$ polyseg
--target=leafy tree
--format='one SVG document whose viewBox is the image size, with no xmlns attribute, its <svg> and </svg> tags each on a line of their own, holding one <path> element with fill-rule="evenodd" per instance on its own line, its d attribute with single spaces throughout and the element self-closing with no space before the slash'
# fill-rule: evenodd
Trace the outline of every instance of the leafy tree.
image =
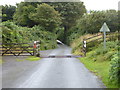
<svg viewBox="0 0 120 90">
<path fill-rule="evenodd" d="M 29 18 L 29 16 L 30 12 L 34 12 L 35 11 L 35 7 L 34 6 L 29 4 L 30 3 L 22 2 L 18 4 L 17 3 L 17 8 L 15 13 L 14 16 L 14 22 L 17 22 L 15 23 L 22 26 L 26 26 L 31 27 L 35 25 L 37 24 L 32 20 Z"/>
<path fill-rule="evenodd" d="M 2 5 L 0 5 L 0 23 L 2 20 Z"/>
<path fill-rule="evenodd" d="M 57 26 L 58 28 L 61 23 L 61 18 L 59 13 L 57 12 L 59 11 L 57 11 L 51 6 L 47 4 L 43 3 L 43 4 L 38 5 L 35 12 L 33 14 L 31 11 L 29 18 L 40 25 L 41 26 L 45 28 L 45 29 L 49 31 L 54 32 L 55 32 L 57 28 Z"/>
<path fill-rule="evenodd" d="M 59 11 L 60 15 L 61 13 L 62 19 L 62 25 L 64 28 L 64 42 L 66 42 L 66 40 L 67 34 L 69 29 L 75 25 L 76 25 L 78 19 L 81 18 L 84 13 L 86 13 L 86 9 L 83 2 L 64 2 L 58 3 L 59 2 L 55 3 L 51 3 L 51 5 L 53 5 L 56 10 Z"/>
<path fill-rule="evenodd" d="M 89 14 L 85 14 L 79 21 L 77 26 L 75 27 L 79 28 L 80 32 L 87 33 L 95 33 L 99 32 L 99 31 L 105 21 L 112 32 L 113 32 L 117 30 L 118 30 L 119 23 L 118 22 L 118 15 L 117 11 L 113 10 L 108 10 L 106 11 L 91 11 Z"/>
<path fill-rule="evenodd" d="M 18 3 L 16 12 L 14 16 L 14 21 L 18 24 L 23 26 L 27 26 L 32 27 L 30 26 L 39 25 L 37 24 L 41 25 L 46 28 L 46 30 L 52 31 L 54 30 L 52 28 L 56 28 L 58 30 L 55 30 L 54 31 L 59 32 L 59 30 L 62 30 L 61 34 L 63 32 L 62 37 L 64 37 L 64 42 L 67 35 L 67 33 L 72 26 L 76 25 L 76 21 L 86 12 L 85 6 L 84 6 L 83 2 L 61 2 L 63 3 L 57 2 L 44 2 L 47 3 L 43 5 L 43 2 L 23 2 L 19 4 Z M 58 21 L 57 17 L 60 17 L 61 16 L 62 18 L 62 26 L 59 27 L 63 27 L 65 28 L 63 29 L 65 30 L 59 29 L 58 25 L 59 26 L 61 21 L 60 18 Z M 60 12 L 60 16 L 58 15 L 56 16 L 54 15 L 55 13 L 56 12 L 59 14 Z M 35 8 L 28 8 L 28 6 L 31 6 Z M 52 11 L 48 11 L 51 13 L 47 14 L 48 10 L 52 10 Z M 46 9 L 48 9 L 47 12 L 43 11 Z M 44 9 L 40 10 L 39 9 L 43 8 L 44 5 Z M 55 10 L 53 10 L 54 8 L 57 11 L 53 12 Z M 56 18 L 52 18 L 50 18 L 54 16 Z M 44 17 L 40 17 L 40 15 L 42 16 Z M 44 15 L 41 14 L 44 13 Z M 53 21 L 49 21 L 52 20 L 53 19 Z M 52 6 L 54 7 L 51 7 Z M 35 9 L 36 8 L 38 9 Z M 48 19 L 49 17 L 49 20 Z M 53 23 L 50 23 L 51 22 Z"/>
<path fill-rule="evenodd" d="M 118 30 L 119 28 L 119 20 L 118 11 L 114 10 L 108 10 L 105 12 L 106 18 L 106 22 L 109 26 L 109 27 L 111 30 L 111 32 L 114 32 Z"/>
<path fill-rule="evenodd" d="M 2 21 L 13 20 L 13 16 L 15 12 L 16 8 L 16 7 L 11 5 L 7 5 L 3 6 L 2 4 Z"/>
</svg>

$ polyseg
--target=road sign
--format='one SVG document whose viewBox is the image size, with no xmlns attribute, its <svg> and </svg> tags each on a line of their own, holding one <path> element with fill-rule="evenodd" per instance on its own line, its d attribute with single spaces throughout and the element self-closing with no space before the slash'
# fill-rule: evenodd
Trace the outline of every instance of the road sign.
<svg viewBox="0 0 120 90">
<path fill-rule="evenodd" d="M 104 23 L 100 30 L 100 32 L 110 32 L 110 30 L 107 25 L 108 24 Z"/>
<path fill-rule="evenodd" d="M 100 32 L 103 32 L 104 36 L 104 48 L 106 48 L 106 32 L 110 32 L 110 30 L 107 25 L 108 24 L 104 23 L 100 30 Z"/>
</svg>

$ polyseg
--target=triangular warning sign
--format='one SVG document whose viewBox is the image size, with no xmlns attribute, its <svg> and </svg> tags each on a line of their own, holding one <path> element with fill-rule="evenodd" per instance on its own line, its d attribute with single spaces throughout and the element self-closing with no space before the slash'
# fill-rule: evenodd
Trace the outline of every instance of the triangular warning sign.
<svg viewBox="0 0 120 90">
<path fill-rule="evenodd" d="M 110 32 L 110 30 L 107 25 L 108 24 L 104 23 L 100 30 L 100 32 Z"/>
</svg>

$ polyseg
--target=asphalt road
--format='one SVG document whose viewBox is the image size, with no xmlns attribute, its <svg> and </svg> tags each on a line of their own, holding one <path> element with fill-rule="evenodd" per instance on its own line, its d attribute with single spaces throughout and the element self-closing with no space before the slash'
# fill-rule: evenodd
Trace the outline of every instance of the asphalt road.
<svg viewBox="0 0 120 90">
<path fill-rule="evenodd" d="M 2 83 L 3 83 L 2 87 L 5 88 L 103 88 L 105 87 L 101 81 L 92 73 L 87 69 L 85 67 L 78 59 L 74 58 L 44 58 L 38 61 L 31 61 L 33 62 L 28 61 L 18 62 L 14 59 L 19 58 L 21 59 L 26 57 L 3 57 L 3 61 L 4 60 L 7 62 L 3 64 L 3 71 L 2 75 L 3 75 L 2 79 L 3 79 Z M 41 51 L 42 55 L 71 55 L 71 48 L 70 48 L 66 46 L 59 46 L 59 48 L 53 50 Z"/>
</svg>

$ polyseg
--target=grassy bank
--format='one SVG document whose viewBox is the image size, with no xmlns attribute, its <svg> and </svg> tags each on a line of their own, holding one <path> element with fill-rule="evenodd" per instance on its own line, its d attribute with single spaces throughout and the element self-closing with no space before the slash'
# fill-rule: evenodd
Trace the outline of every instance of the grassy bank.
<svg viewBox="0 0 120 90">
<path fill-rule="evenodd" d="M 111 88 L 118 88 L 118 86 L 114 84 L 110 83 L 109 78 L 109 73 L 110 65 L 110 61 L 105 61 L 99 62 L 101 61 L 94 61 L 92 58 L 86 57 L 82 58 L 80 58 L 80 60 L 86 67 L 87 68 L 101 79 L 103 83 L 104 83 L 106 87 Z"/>
<path fill-rule="evenodd" d="M 120 48 L 119 43 L 117 36 L 113 37 L 115 38 L 111 37 L 113 38 L 108 38 L 106 44 L 106 49 L 103 48 L 103 42 L 101 41 L 95 41 L 87 44 L 87 48 L 86 51 L 87 49 L 86 57 L 80 58 L 79 58 L 80 60 L 86 67 L 87 68 L 101 79 L 104 84 L 107 88 L 117 88 L 119 87 L 120 89 L 120 85 L 118 79 L 120 78 L 119 73 L 120 70 L 119 65 L 120 67 L 119 62 L 120 62 L 118 58 L 118 49 Z M 84 35 L 80 37 L 75 39 L 71 44 L 71 46 L 73 49 L 73 54 L 77 55 L 81 55 L 83 54 L 82 49 L 82 44 L 83 46 L 82 42 L 84 38 L 87 38 L 93 36 L 94 35 L 89 35 Z M 97 38 L 99 38 L 98 36 Z"/>
<path fill-rule="evenodd" d="M 109 41 L 111 42 L 107 42 L 107 48 L 105 49 L 103 49 L 103 43 L 102 43 L 96 47 L 94 47 L 91 51 L 87 52 L 87 53 L 86 57 L 80 58 L 80 60 L 86 67 L 87 68 L 92 72 L 94 73 L 100 78 L 107 88 L 116 88 L 120 87 L 117 83 L 118 83 L 118 76 L 117 76 L 119 72 L 118 70 L 119 70 L 118 56 L 117 53 L 118 53 L 117 51 L 119 47 L 117 44 L 118 44 L 118 41 Z"/>
</svg>

